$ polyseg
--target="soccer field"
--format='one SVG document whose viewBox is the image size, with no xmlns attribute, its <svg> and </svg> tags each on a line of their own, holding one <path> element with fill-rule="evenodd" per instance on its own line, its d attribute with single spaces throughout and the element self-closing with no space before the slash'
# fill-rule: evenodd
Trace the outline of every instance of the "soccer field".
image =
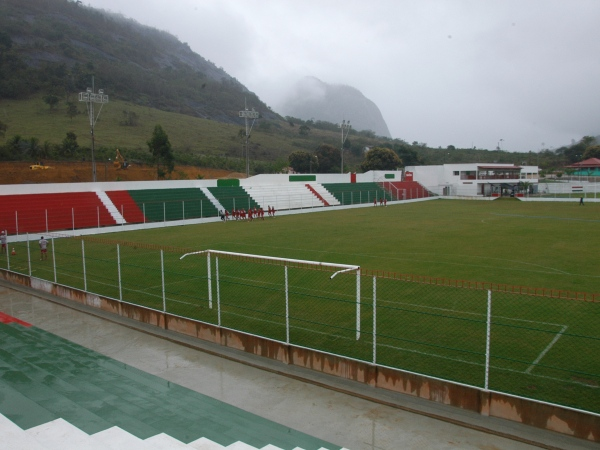
<svg viewBox="0 0 600 450">
<path fill-rule="evenodd" d="M 575 203 L 549 203 L 521 202 L 517 200 L 475 201 L 436 200 L 425 202 L 344 210 L 333 209 L 316 213 L 282 216 L 262 221 L 217 223 L 104 235 L 119 240 L 196 249 L 212 249 L 272 256 L 359 265 L 366 269 L 453 279 L 479 281 L 574 291 L 600 292 L 600 273 L 597 268 L 600 243 L 600 204 L 590 204 L 580 207 Z"/>
<path fill-rule="evenodd" d="M 566 292 L 598 292 L 597 252 L 600 206 L 509 201 L 438 201 L 280 216 L 262 221 L 215 223 L 102 235 L 101 239 L 55 239 L 53 249 L 57 282 L 118 299 L 293 344 L 481 387 L 487 382 L 490 389 L 600 412 L 600 331 L 598 327 L 599 303 L 569 299 Z M 213 299 L 209 299 L 207 257 L 202 254 L 179 259 L 184 252 L 207 249 L 362 266 L 362 276 L 347 272 L 331 279 L 331 270 L 311 270 L 274 263 L 223 257 L 211 260 Z M 31 258 L 33 276 L 54 280 L 53 262 Z M 506 291 L 505 285 L 547 288 L 552 295 L 524 295 Z M 21 244 L 17 256 L 11 259 L 11 270 L 28 272 L 25 244 Z M 483 288 L 462 288 L 456 280 L 488 282 Z M 360 307 L 356 306 L 357 277 L 360 281 Z M 162 256 L 158 248 L 178 247 L 182 250 L 165 251 Z M 410 278 L 399 274 L 415 274 L 423 276 Z"/>
</svg>

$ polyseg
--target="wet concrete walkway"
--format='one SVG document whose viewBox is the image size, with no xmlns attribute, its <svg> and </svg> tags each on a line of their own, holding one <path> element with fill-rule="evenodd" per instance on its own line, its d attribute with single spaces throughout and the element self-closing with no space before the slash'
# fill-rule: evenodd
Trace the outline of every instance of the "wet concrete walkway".
<svg viewBox="0 0 600 450">
<path fill-rule="evenodd" d="M 480 416 L 452 408 L 386 392 L 378 393 L 381 402 L 373 402 L 360 397 L 373 394 L 373 389 L 318 374 L 311 374 L 279 364 L 209 345 L 199 344 L 200 349 L 189 347 L 197 344 L 196 340 L 182 338 L 183 343 L 174 342 L 167 331 L 162 338 L 146 333 L 157 329 L 140 326 L 115 317 L 116 322 L 62 305 L 66 301 L 0 282 L 0 311 L 29 323 L 39 328 L 143 371 L 319 439 L 353 450 L 440 449 L 526 449 L 540 447 L 546 448 L 591 449 L 599 446 L 587 442 L 505 421 Z M 334 381 L 332 389 L 321 387 Z M 339 391 L 355 392 L 354 396 Z"/>
</svg>

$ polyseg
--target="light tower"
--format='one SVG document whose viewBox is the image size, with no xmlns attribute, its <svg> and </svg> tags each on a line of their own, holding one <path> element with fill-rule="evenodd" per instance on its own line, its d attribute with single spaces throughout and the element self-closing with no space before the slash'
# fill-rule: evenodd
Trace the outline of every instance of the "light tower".
<svg viewBox="0 0 600 450">
<path fill-rule="evenodd" d="M 91 133 L 91 143 L 92 177 L 92 181 L 96 183 L 96 167 L 94 153 L 95 148 L 94 133 L 94 126 L 100 114 L 103 105 L 108 102 L 108 95 L 104 95 L 103 89 L 99 89 L 97 95 L 94 91 L 94 79 L 92 76 L 92 88 L 87 87 L 86 92 L 79 92 L 79 101 L 86 103 L 88 115 L 90 123 Z M 101 104 L 100 110 L 96 117 L 94 111 L 94 106 L 95 102 Z"/>
<path fill-rule="evenodd" d="M 239 117 L 245 119 L 245 139 L 246 161 L 246 177 L 249 178 L 249 139 L 251 130 L 256 119 L 259 118 L 259 113 L 252 108 L 252 110 L 248 110 L 245 102 L 245 110 L 239 112 Z M 248 122 L 249 118 L 253 119 L 249 129 Z"/>
<path fill-rule="evenodd" d="M 351 127 L 350 122 L 351 121 L 345 122 L 347 121 L 343 120 L 342 124 L 338 124 L 338 127 L 341 128 L 341 174 L 343 174 L 344 156 L 344 144 L 348 136 Z M 346 130 L 346 134 L 344 134 L 344 130 Z"/>
</svg>

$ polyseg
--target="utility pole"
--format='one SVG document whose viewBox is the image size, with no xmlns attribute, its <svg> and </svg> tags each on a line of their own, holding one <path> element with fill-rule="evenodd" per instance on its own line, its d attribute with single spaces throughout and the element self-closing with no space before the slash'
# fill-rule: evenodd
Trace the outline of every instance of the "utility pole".
<svg viewBox="0 0 600 450">
<path fill-rule="evenodd" d="M 105 95 L 103 89 L 99 89 L 97 95 L 94 91 L 94 79 L 92 76 L 92 88 L 87 87 L 86 92 L 79 92 L 79 102 L 86 102 L 91 131 L 91 143 L 92 177 L 92 181 L 96 183 L 96 168 L 94 152 L 95 150 L 94 127 L 99 116 L 103 105 L 108 102 L 108 95 Z M 97 116 L 95 116 L 94 109 L 94 104 L 98 102 L 101 106 Z"/>
<path fill-rule="evenodd" d="M 246 162 L 246 177 L 249 178 L 249 143 L 250 133 L 256 119 L 259 118 L 259 113 L 252 108 L 252 110 L 248 110 L 245 101 L 245 110 L 239 112 L 239 117 L 245 119 L 245 140 Z M 253 119 L 249 129 L 248 122 L 249 118 Z"/>
<path fill-rule="evenodd" d="M 341 174 L 345 173 L 344 172 L 343 168 L 344 164 L 344 144 L 348 136 L 351 127 L 350 122 L 351 121 L 345 122 L 347 121 L 343 120 L 342 124 L 338 124 L 338 127 L 341 128 Z M 346 130 L 346 134 L 344 136 L 344 130 Z"/>
</svg>

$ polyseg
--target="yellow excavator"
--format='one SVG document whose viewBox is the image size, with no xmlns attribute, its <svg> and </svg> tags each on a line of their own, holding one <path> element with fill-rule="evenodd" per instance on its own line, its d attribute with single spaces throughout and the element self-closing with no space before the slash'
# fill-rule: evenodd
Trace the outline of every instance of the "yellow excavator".
<svg viewBox="0 0 600 450">
<path fill-rule="evenodd" d="M 120 149 L 117 149 L 115 159 L 113 163 L 114 167 L 118 170 L 125 169 L 127 169 L 128 165 L 128 163 L 121 154 L 119 150 Z"/>
<path fill-rule="evenodd" d="M 41 162 L 37 162 L 36 164 L 29 166 L 30 170 L 45 170 L 50 169 L 50 166 L 46 166 Z"/>
</svg>

